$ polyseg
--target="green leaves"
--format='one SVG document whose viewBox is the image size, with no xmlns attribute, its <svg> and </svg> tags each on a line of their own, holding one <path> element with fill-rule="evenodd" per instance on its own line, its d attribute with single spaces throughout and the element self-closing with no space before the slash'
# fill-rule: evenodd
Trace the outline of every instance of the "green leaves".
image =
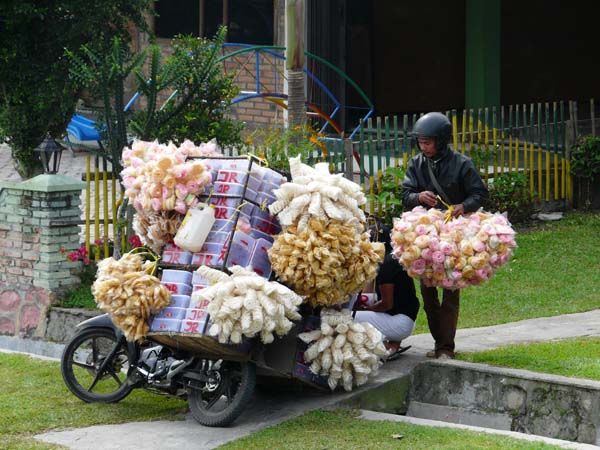
<svg viewBox="0 0 600 450">
<path fill-rule="evenodd" d="M 393 218 L 400 217 L 403 211 L 402 200 L 402 188 L 401 184 L 404 177 L 404 169 L 400 166 L 396 167 L 392 166 L 388 166 L 385 170 L 382 176 L 375 187 L 375 193 L 367 196 L 376 203 L 375 207 L 378 215 L 385 224 L 389 226 L 393 226 Z"/>
<path fill-rule="evenodd" d="M 529 192 L 527 177 L 521 173 L 500 173 L 489 185 L 489 200 L 486 209 L 495 212 L 507 212 L 509 220 L 514 223 L 517 223 L 528 219 L 533 211 L 533 203 Z"/>
<path fill-rule="evenodd" d="M 172 141 L 179 144 L 187 139 L 197 142 L 205 142 L 215 138 L 220 145 L 228 146 L 239 142 L 242 123 L 225 116 L 226 108 L 238 92 L 238 88 L 233 84 L 232 77 L 224 74 L 221 65 L 216 63 L 218 55 L 225 38 L 225 29 L 223 26 L 212 40 L 195 38 L 191 36 L 178 36 L 172 41 L 173 55 L 163 60 L 159 47 L 153 48 L 150 64 L 149 78 L 145 79 L 141 74 L 137 76 L 138 90 L 146 96 L 148 101 L 144 110 L 135 114 L 130 123 L 131 130 L 142 140 L 157 139 L 162 142 Z M 175 91 L 166 102 L 159 104 L 158 99 L 162 91 Z"/>
<path fill-rule="evenodd" d="M 571 150 L 571 172 L 574 176 L 586 179 L 592 179 L 600 175 L 600 137 L 584 136 Z"/>
<path fill-rule="evenodd" d="M 24 179 L 34 174 L 38 163 L 33 151 L 48 131 L 55 137 L 62 135 L 74 111 L 83 86 L 88 85 L 92 86 L 97 74 L 87 70 L 82 63 L 86 56 L 100 54 L 110 49 L 113 36 L 119 36 L 128 43 L 130 26 L 134 24 L 143 30 L 147 29 L 144 16 L 149 10 L 150 0 L 57 0 L 52 2 L 27 0 L 3 0 L 0 4 L 0 15 L 2 22 L 0 29 L 0 120 L 0 138 L 8 139 L 19 172 Z M 77 69 L 69 76 L 73 64 Z"/>
</svg>

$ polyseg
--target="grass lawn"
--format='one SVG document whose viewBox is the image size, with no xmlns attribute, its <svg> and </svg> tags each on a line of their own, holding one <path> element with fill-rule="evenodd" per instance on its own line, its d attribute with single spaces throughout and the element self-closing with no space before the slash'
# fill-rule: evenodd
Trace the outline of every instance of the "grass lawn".
<svg viewBox="0 0 600 450">
<path fill-rule="evenodd" d="M 0 353 L 0 380 L 10 380 L 10 383 L 4 383 L 0 397 L 0 449 L 39 449 L 58 448 L 47 444 L 37 444 L 28 436 L 56 428 L 74 428 L 100 424 L 106 424 L 148 420 L 169 419 L 178 419 L 187 409 L 187 403 L 176 399 L 172 399 L 137 390 L 118 404 L 88 404 L 81 401 L 68 391 L 61 377 L 59 363 L 34 359 L 24 355 Z"/>
<path fill-rule="evenodd" d="M 461 310 L 459 318 L 459 328 L 467 328 L 485 326 L 527 319 L 593 310 L 600 307 L 600 290 L 597 283 L 600 278 L 600 246 L 597 241 L 600 234 L 600 214 L 574 214 L 568 214 L 562 221 L 546 223 L 542 229 L 523 232 L 517 235 L 518 246 L 508 264 L 498 270 L 487 284 L 464 289 L 461 294 Z M 420 310 L 415 333 L 428 333 L 424 312 Z"/>
<path fill-rule="evenodd" d="M 498 366 L 521 369 L 600 381 L 600 337 L 583 337 L 578 338 L 540 343 L 535 343 L 502 347 L 494 350 L 474 353 L 459 353 L 457 359 L 478 363 L 483 363 Z"/>
<path fill-rule="evenodd" d="M 554 449 L 558 447 L 545 444 L 523 441 L 496 435 L 486 434 L 446 428 L 435 428 L 396 422 L 358 420 L 353 411 L 338 410 L 336 411 L 314 411 L 276 426 L 268 428 L 220 447 L 221 450 L 248 450 L 279 449 L 293 450 L 328 449 L 371 449 L 376 450 L 395 449 L 409 449 L 413 450 L 424 449 L 480 450 L 487 449 L 510 449 L 515 450 Z M 392 435 L 402 435 L 399 440 Z"/>
</svg>

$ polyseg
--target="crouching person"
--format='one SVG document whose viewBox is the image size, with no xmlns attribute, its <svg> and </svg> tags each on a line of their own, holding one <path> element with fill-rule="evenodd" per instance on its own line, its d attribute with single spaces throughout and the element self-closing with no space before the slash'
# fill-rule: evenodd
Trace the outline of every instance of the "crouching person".
<svg viewBox="0 0 600 450">
<path fill-rule="evenodd" d="M 393 258 L 390 237 L 390 229 L 382 224 L 371 228 L 371 239 L 385 244 L 385 257 L 381 264 L 372 290 L 376 299 L 373 303 L 367 305 L 358 300 L 353 307 L 356 312 L 355 318 L 356 322 L 369 322 L 383 334 L 388 352 L 387 361 L 395 359 L 409 347 L 401 347 L 401 342 L 413 332 L 419 308 L 419 303 L 416 293 L 414 283 L 397 260 Z M 368 286 L 363 292 L 371 290 Z"/>
</svg>

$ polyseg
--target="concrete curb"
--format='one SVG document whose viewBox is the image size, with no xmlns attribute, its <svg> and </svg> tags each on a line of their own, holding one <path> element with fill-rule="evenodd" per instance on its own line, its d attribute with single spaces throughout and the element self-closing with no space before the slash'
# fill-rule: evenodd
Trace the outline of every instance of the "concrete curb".
<svg viewBox="0 0 600 450">
<path fill-rule="evenodd" d="M 11 336 L 0 336 L 0 352 L 11 353 L 20 353 L 29 355 L 29 356 L 41 359 L 60 360 L 63 351 L 64 345 L 45 341 L 22 338 Z"/>
</svg>

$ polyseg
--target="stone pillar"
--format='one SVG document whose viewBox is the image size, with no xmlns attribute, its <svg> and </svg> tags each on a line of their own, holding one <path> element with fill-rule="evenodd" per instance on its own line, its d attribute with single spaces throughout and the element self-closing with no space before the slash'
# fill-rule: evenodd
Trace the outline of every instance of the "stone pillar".
<svg viewBox="0 0 600 450">
<path fill-rule="evenodd" d="M 80 195 L 85 184 L 67 176 L 45 174 L 20 183 L 0 183 L 0 334 L 24 337 L 44 337 L 47 311 L 49 306 L 60 292 L 79 283 L 79 279 L 76 275 L 81 268 L 79 262 L 69 262 L 61 251 L 67 253 L 78 248 L 80 230 L 77 222 L 81 216 Z"/>
</svg>

